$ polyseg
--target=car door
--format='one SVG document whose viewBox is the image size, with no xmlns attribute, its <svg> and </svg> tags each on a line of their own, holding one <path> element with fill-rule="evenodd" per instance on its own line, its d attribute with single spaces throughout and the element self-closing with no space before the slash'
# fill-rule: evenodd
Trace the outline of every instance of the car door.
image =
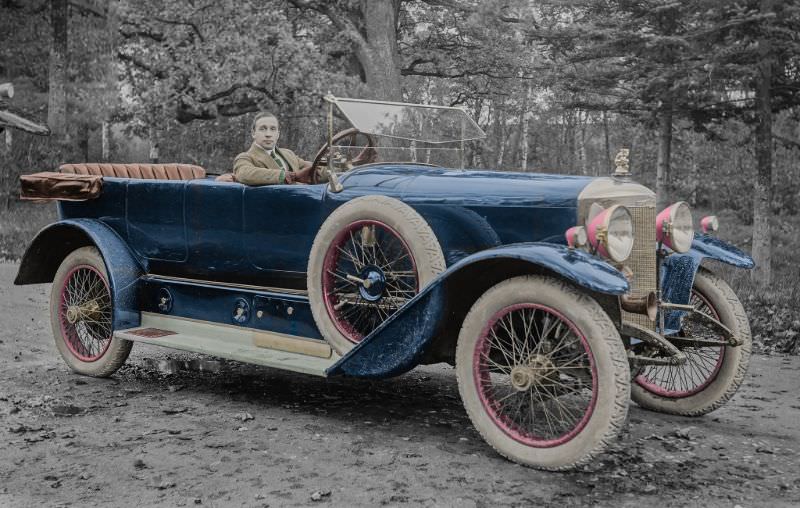
<svg viewBox="0 0 800 508">
<path fill-rule="evenodd" d="M 260 277 L 271 281 L 270 285 L 290 287 L 305 287 L 305 275 L 310 250 L 315 236 L 323 220 L 321 203 L 325 193 L 326 183 L 315 185 L 276 185 L 253 187 L 245 187 L 243 205 L 243 233 L 244 251 L 251 266 L 259 272 Z"/>
<path fill-rule="evenodd" d="M 250 272 L 242 246 L 242 198 L 245 186 L 237 184 L 223 184 L 210 179 L 189 180 L 185 188 L 185 218 L 188 261 L 182 268 L 183 275 L 194 278 L 226 282 L 241 282 L 247 280 Z"/>
</svg>

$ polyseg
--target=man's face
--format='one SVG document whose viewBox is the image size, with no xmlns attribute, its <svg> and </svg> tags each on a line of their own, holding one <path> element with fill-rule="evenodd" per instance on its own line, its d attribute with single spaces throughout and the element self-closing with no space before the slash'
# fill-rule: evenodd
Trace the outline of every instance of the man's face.
<svg viewBox="0 0 800 508">
<path fill-rule="evenodd" d="M 280 132 L 279 129 L 278 120 L 274 117 L 262 117 L 257 120 L 252 136 L 255 142 L 262 147 L 269 150 L 274 148 L 278 140 Z"/>
</svg>

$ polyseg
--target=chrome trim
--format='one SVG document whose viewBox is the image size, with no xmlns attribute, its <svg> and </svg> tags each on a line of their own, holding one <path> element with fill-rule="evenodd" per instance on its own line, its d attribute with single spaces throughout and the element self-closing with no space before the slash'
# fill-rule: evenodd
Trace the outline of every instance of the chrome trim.
<svg viewBox="0 0 800 508">
<path fill-rule="evenodd" d="M 202 284 L 215 286 L 219 287 L 244 289 L 267 292 L 280 293 L 302 296 L 308 296 L 308 292 L 304 290 L 251 285 L 204 280 L 154 274 L 149 273 L 142 276 L 142 279 L 152 281 L 163 280 L 173 282 L 192 284 Z"/>
<path fill-rule="evenodd" d="M 579 215 L 578 225 L 584 225 L 588 216 L 590 207 L 594 202 L 605 208 L 615 204 L 621 204 L 627 207 L 655 206 L 655 193 L 646 187 L 637 183 L 608 177 L 596 178 L 586 186 L 578 196 L 579 210 Z"/>
</svg>

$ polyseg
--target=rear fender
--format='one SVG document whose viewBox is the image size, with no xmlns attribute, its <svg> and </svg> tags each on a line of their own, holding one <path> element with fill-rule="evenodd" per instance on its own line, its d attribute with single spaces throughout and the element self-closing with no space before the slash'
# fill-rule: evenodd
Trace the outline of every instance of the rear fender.
<svg viewBox="0 0 800 508">
<path fill-rule="evenodd" d="M 138 326 L 140 322 L 137 298 L 137 283 L 139 278 L 145 271 L 145 262 L 135 256 L 121 238 L 109 227 L 99 221 L 91 219 L 72 219 L 57 222 L 42 229 L 33 240 L 23 256 L 14 284 L 20 285 L 52 282 L 59 267 L 68 254 L 81 247 L 94 246 L 99 250 L 104 260 L 109 279 L 114 311 L 113 322 L 114 329 L 123 329 Z"/>
<path fill-rule="evenodd" d="M 751 257 L 736 247 L 713 236 L 696 234 L 690 250 L 683 254 L 674 253 L 667 257 L 663 262 L 660 275 L 664 300 L 671 303 L 680 304 L 688 304 L 695 276 L 702 263 L 706 259 L 711 259 L 734 266 L 747 269 L 751 269 L 756 265 Z M 665 327 L 667 333 L 673 333 L 681 328 L 680 321 L 685 312 L 681 311 L 670 311 L 665 316 Z"/>
<path fill-rule="evenodd" d="M 504 246 L 483 251 L 464 258 L 441 274 L 410 301 L 327 370 L 328 376 L 343 375 L 358 377 L 381 378 L 399 375 L 412 369 L 422 361 L 435 339 L 452 344 L 470 307 L 481 294 L 500 281 L 513 276 L 535 273 L 556 275 L 592 292 L 617 296 L 629 290 L 628 282 L 620 272 L 602 260 L 579 250 L 571 250 L 561 245 L 541 243 L 528 243 Z"/>
</svg>

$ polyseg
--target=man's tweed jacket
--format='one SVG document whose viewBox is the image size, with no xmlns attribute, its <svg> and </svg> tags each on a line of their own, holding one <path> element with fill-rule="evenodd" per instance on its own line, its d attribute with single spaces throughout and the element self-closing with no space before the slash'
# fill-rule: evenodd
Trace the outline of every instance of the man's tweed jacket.
<svg viewBox="0 0 800 508">
<path fill-rule="evenodd" d="M 236 181 L 248 185 L 263 185 L 282 184 L 286 183 L 285 176 L 285 170 L 281 169 L 277 162 L 262 148 L 254 142 L 248 151 L 237 155 L 234 160 L 233 171 Z M 275 147 L 278 156 L 282 157 L 289 171 L 298 171 L 306 162 L 288 149 Z"/>
</svg>

